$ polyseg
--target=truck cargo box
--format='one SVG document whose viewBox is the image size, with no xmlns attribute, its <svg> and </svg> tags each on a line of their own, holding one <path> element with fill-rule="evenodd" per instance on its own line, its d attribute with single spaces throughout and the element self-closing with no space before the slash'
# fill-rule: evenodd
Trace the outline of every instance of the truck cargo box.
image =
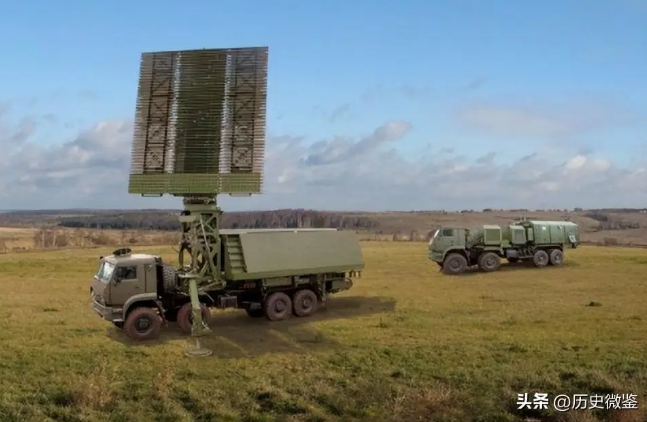
<svg viewBox="0 0 647 422">
<path fill-rule="evenodd" d="M 558 244 L 579 243 L 579 229 L 578 225 L 572 222 L 564 221 L 541 221 L 529 220 L 518 224 L 530 229 L 532 231 L 528 233 L 529 240 L 533 240 L 536 245 L 549 244 Z"/>
<path fill-rule="evenodd" d="M 223 243 L 225 277 L 230 280 L 242 280 L 303 275 L 318 273 L 338 273 L 364 269 L 363 257 L 358 238 L 354 232 L 340 231 L 333 229 L 258 229 L 256 230 L 220 230 Z"/>
</svg>

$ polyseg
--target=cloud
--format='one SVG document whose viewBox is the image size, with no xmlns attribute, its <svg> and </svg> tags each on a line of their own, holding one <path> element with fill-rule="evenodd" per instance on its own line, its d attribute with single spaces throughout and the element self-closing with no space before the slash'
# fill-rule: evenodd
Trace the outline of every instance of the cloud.
<svg viewBox="0 0 647 422">
<path fill-rule="evenodd" d="M 564 149 L 558 151 L 547 149 L 523 156 L 511 161 L 502 161 L 494 151 L 470 161 L 455 152 L 461 148 L 438 148 L 437 152 L 414 159 L 405 159 L 393 149 L 385 151 L 382 147 L 406 134 L 410 127 L 402 122 L 392 122 L 384 125 L 371 135 L 354 142 L 346 138 L 323 141 L 309 145 L 302 138 L 286 136 L 268 145 L 265 185 L 266 194 L 243 207 L 248 208 L 305 207 L 324 209 L 353 209 L 358 210 L 393 209 L 477 209 L 493 207 L 498 208 L 549 208 L 645 206 L 647 202 L 647 185 L 643 182 L 646 175 L 647 159 L 631 167 L 622 167 L 603 157 L 575 150 L 566 155 Z M 364 150 L 358 145 L 373 146 Z M 390 136 L 378 136 L 381 132 Z"/>
<path fill-rule="evenodd" d="M 509 138 L 540 138 L 544 139 L 562 137 L 569 137 L 585 134 L 598 130 L 631 123 L 633 119 L 627 112 L 618 107 L 604 106 L 596 102 L 574 103 L 564 105 L 541 106 L 522 104 L 472 104 L 459 108 L 455 115 L 456 121 L 461 127 L 478 132 L 485 132 L 492 135 Z"/>
<path fill-rule="evenodd" d="M 357 159 L 366 154 L 374 151 L 382 145 L 402 138 L 411 130 L 412 126 L 410 122 L 396 121 L 392 121 L 384 124 L 376 129 L 369 135 L 356 142 L 351 139 L 339 137 L 331 141 L 321 141 L 313 144 L 308 154 L 302 161 L 308 166 L 312 166 L 336 163 L 346 161 Z"/>
<path fill-rule="evenodd" d="M 487 81 L 483 76 L 469 81 L 464 84 L 452 87 L 433 88 L 429 86 L 408 84 L 386 86 L 382 84 L 377 84 L 366 88 L 356 100 L 343 102 L 330 110 L 320 106 L 313 107 L 314 113 L 325 118 L 328 123 L 337 123 L 347 121 L 360 121 L 366 110 L 374 106 L 403 100 L 409 102 L 415 102 L 423 104 L 473 92 L 484 86 Z"/>
<path fill-rule="evenodd" d="M 11 110 L 11 103 L 2 103 L 0 106 L 0 146 L 21 144 L 34 134 L 37 124 L 37 119 L 33 116 L 29 115 L 24 117 L 16 124 L 11 123 L 5 118 Z"/>
<path fill-rule="evenodd" d="M 286 135 L 269 137 L 266 147 L 264 194 L 248 198 L 219 198 L 224 210 L 307 208 L 349 210 L 471 209 L 492 208 L 548 208 L 645 206 L 647 202 L 647 158 L 624 167 L 594 153 L 574 150 L 567 154 L 546 149 L 505 162 L 495 151 L 470 160 L 460 155 L 461 145 L 450 148 L 437 145 L 409 160 L 397 152 L 397 147 L 414 127 L 409 121 L 389 121 L 357 139 L 341 136 L 313 143 L 302 137 Z M 181 200 L 144 198 L 127 194 L 127 186 L 133 125 L 128 119 L 101 122 L 80 132 L 74 139 L 42 147 L 28 134 L 20 143 L 7 136 L 0 139 L 0 199 L 5 209 L 26 208 L 34 209 L 82 207 L 95 208 L 154 208 L 181 207 Z M 10 133 L 20 133 L 19 123 Z"/>
<path fill-rule="evenodd" d="M 20 123 L 14 134 L 0 139 L 0 146 L 4 152 L 0 159 L 0 194 L 5 208 L 57 208 L 69 206 L 94 207 L 91 196 L 102 198 L 100 206 L 107 206 L 112 203 L 118 209 L 118 198 L 124 198 L 123 194 L 130 164 L 130 144 L 132 137 L 132 123 L 128 121 L 108 121 L 99 123 L 88 129 L 81 131 L 75 139 L 51 146 L 41 146 L 30 139 L 36 128 L 35 121 L 27 119 Z"/>
<path fill-rule="evenodd" d="M 344 103 L 334 108 L 328 117 L 329 122 L 334 123 L 345 120 L 349 120 L 357 117 L 353 112 L 350 103 Z"/>
</svg>

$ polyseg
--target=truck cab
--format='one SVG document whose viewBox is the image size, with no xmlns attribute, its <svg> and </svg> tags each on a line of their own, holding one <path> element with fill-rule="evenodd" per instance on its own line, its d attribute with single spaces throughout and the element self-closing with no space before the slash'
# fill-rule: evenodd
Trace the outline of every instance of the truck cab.
<svg viewBox="0 0 647 422">
<path fill-rule="evenodd" d="M 129 248 L 115 250 L 112 255 L 100 258 L 100 264 L 97 272 L 94 276 L 90 290 L 94 311 L 101 317 L 114 323 L 118 326 L 123 324 L 130 305 L 136 302 L 147 301 L 157 301 L 157 269 L 160 258 L 145 254 L 131 254 Z"/>
<path fill-rule="evenodd" d="M 466 243 L 467 230 L 465 228 L 447 227 L 442 227 L 435 232 L 429 242 L 429 259 L 437 263 L 442 266 L 446 253 L 454 249 L 465 249 Z"/>
</svg>

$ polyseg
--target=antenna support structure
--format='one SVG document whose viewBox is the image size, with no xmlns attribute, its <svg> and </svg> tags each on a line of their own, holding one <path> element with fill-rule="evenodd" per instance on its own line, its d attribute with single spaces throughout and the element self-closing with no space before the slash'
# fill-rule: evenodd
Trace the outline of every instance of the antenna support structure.
<svg viewBox="0 0 647 422">
<path fill-rule="evenodd" d="M 219 227 L 222 211 L 217 204 L 217 195 L 246 196 L 261 193 L 265 137 L 268 47 L 171 51 L 142 53 L 141 60 L 128 192 L 148 196 L 170 195 L 183 198 L 183 210 L 179 217 L 182 230 L 178 256 L 179 266 L 178 273 L 183 291 L 190 296 L 193 311 L 191 337 L 195 339 L 195 348 L 185 352 L 189 356 L 208 356 L 212 351 L 201 347 L 200 338 L 209 334 L 210 330 L 202 320 L 200 301 L 208 290 L 224 288 L 226 283 L 222 275 Z"/>
</svg>

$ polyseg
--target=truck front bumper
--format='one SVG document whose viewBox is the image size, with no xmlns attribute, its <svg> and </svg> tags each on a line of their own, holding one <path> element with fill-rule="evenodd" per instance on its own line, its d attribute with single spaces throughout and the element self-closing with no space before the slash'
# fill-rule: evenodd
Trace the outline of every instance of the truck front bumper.
<svg viewBox="0 0 647 422">
<path fill-rule="evenodd" d="M 113 322 L 123 322 L 123 317 L 122 308 L 113 308 L 102 304 L 96 300 L 94 296 L 91 295 L 92 307 L 96 314 L 103 319 Z"/>
</svg>

